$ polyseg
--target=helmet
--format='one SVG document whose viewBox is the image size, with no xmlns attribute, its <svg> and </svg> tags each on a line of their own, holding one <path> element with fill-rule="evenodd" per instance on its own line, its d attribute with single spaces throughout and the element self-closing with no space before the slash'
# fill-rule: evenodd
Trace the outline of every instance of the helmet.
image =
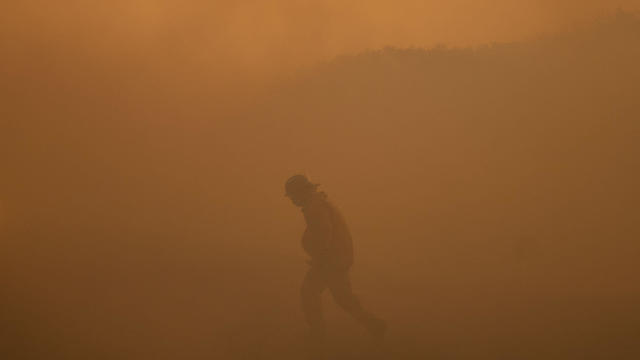
<svg viewBox="0 0 640 360">
<path fill-rule="evenodd" d="M 320 184 L 314 184 L 310 182 L 306 176 L 302 175 L 294 175 L 287 180 L 285 184 L 285 194 L 288 195 L 293 194 L 297 194 L 311 190 L 317 188 Z"/>
</svg>

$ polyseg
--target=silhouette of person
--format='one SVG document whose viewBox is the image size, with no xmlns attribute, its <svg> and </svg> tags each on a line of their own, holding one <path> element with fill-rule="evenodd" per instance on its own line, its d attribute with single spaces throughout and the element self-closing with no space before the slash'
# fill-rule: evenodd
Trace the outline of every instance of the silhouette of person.
<svg viewBox="0 0 640 360">
<path fill-rule="evenodd" d="M 356 296 L 352 291 L 349 274 L 350 269 L 353 263 L 353 248 L 351 235 L 344 218 L 337 208 L 329 201 L 326 194 L 317 190 L 318 184 L 313 184 L 303 175 L 294 175 L 286 181 L 285 188 L 286 196 L 290 198 L 294 205 L 301 207 L 307 225 L 302 238 L 302 246 L 311 259 L 309 262 L 310 266 L 304 278 L 301 288 L 301 301 L 304 314 L 309 327 L 310 340 L 316 345 L 322 346 L 325 334 L 325 329 L 321 301 L 321 294 L 328 287 L 335 302 L 368 330 L 375 342 L 381 342 L 387 328 L 385 322 L 364 309 Z"/>
</svg>

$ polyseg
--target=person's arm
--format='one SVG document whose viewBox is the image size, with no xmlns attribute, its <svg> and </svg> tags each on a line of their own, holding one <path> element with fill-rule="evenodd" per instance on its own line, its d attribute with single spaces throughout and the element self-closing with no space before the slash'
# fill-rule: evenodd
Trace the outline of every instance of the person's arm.
<svg viewBox="0 0 640 360">
<path fill-rule="evenodd" d="M 307 224 L 307 228 L 304 235 L 307 239 L 307 243 L 313 248 L 314 259 L 322 263 L 329 263 L 334 259 L 330 259 L 333 255 L 331 251 L 332 245 L 332 224 L 330 211 L 326 206 L 318 205 L 309 208 L 305 214 Z"/>
</svg>

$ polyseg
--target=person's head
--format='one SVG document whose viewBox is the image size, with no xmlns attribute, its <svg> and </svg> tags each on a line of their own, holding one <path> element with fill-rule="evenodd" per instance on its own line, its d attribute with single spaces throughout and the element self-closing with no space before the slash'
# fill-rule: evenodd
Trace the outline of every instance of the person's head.
<svg viewBox="0 0 640 360">
<path fill-rule="evenodd" d="M 314 184 L 310 182 L 306 176 L 302 175 L 294 175 L 287 180 L 285 184 L 285 195 L 290 198 L 294 205 L 301 207 L 308 203 L 308 202 L 316 191 L 318 184 Z"/>
</svg>

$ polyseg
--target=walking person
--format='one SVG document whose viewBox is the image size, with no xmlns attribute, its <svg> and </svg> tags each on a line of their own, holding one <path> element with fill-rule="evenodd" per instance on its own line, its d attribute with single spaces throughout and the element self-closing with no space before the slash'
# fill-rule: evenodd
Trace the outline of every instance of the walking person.
<svg viewBox="0 0 640 360">
<path fill-rule="evenodd" d="M 301 301 L 304 314 L 309 327 L 310 341 L 316 352 L 315 356 L 321 357 L 322 348 L 325 335 L 325 327 L 322 310 L 321 297 L 322 292 L 328 288 L 335 302 L 358 322 L 366 328 L 375 342 L 382 342 L 386 329 L 385 322 L 363 308 L 356 295 L 352 292 L 349 271 L 353 263 L 353 245 L 351 235 L 345 220 L 341 213 L 329 200 L 325 193 L 317 190 L 318 185 L 312 183 L 303 175 L 294 175 L 286 181 L 285 188 L 286 196 L 297 206 L 301 208 L 306 222 L 306 228 L 302 237 L 302 246 L 310 258 L 308 270 L 304 278 L 301 288 Z"/>
</svg>

